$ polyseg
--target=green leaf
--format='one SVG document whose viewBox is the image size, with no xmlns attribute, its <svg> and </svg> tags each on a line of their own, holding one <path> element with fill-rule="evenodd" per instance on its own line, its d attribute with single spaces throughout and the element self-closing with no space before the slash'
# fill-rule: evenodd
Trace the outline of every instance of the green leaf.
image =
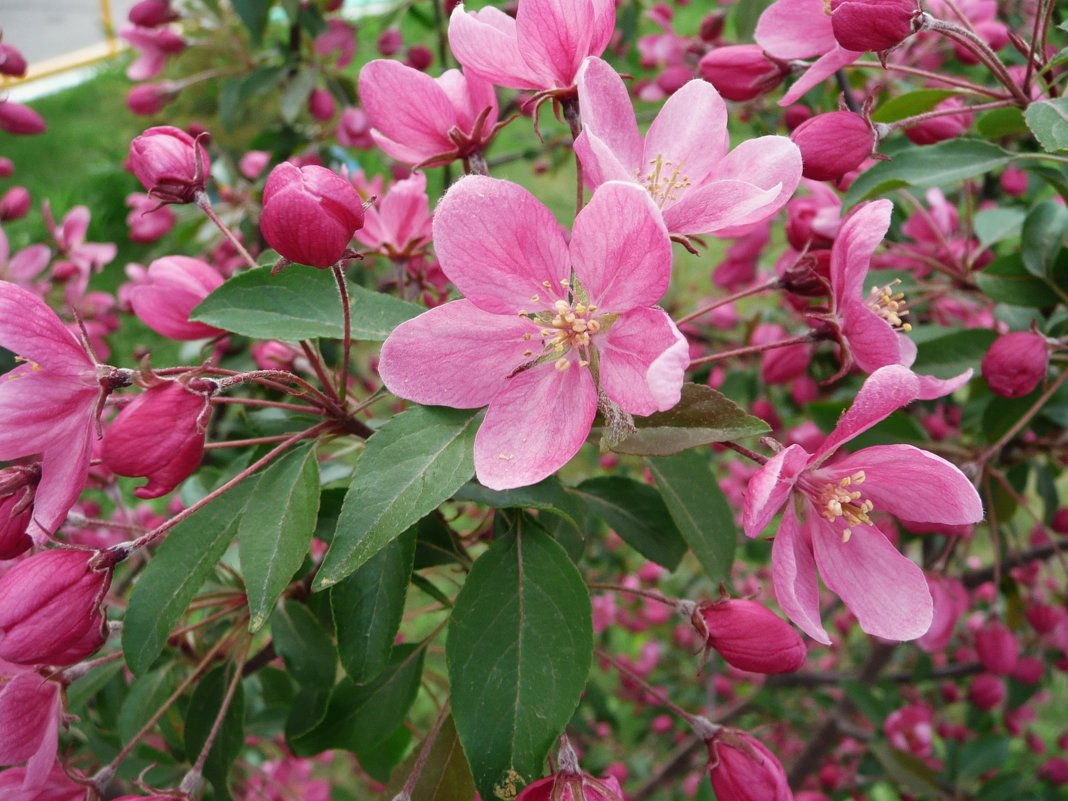
<svg viewBox="0 0 1068 801">
<path fill-rule="evenodd" d="M 316 87 L 319 77 L 319 70 L 307 67 L 300 70 L 291 78 L 282 91 L 279 100 L 279 111 L 283 121 L 291 125 L 299 118 L 306 107 L 307 101 L 311 93 Z"/>
<path fill-rule="evenodd" d="M 1057 293 L 1068 285 L 1068 259 L 1060 257 L 1054 267 L 1051 278 L 1055 286 L 1047 279 L 1033 275 L 1027 270 L 1019 253 L 1013 253 L 996 260 L 981 271 L 974 274 L 974 280 L 981 291 L 995 302 L 1011 305 L 1035 308 L 1050 307 L 1058 302 Z"/>
<path fill-rule="evenodd" d="M 917 356 L 912 368 L 915 372 L 945 379 L 956 376 L 968 369 L 977 369 L 983 357 L 997 335 L 994 331 L 986 329 L 974 329 L 955 332 L 923 341 L 917 343 Z"/>
<path fill-rule="evenodd" d="M 667 508 L 660 494 L 650 486 L 623 476 L 606 476 L 589 479 L 575 489 L 582 494 L 587 503 L 626 542 L 647 558 L 669 570 L 674 570 L 686 553 L 687 545 L 672 522 Z"/>
<path fill-rule="evenodd" d="M 123 668 L 122 661 L 112 661 L 93 668 L 90 672 L 74 681 L 66 689 L 66 711 L 71 714 L 76 714 L 106 686 Z"/>
<path fill-rule="evenodd" d="M 975 125 L 976 132 L 982 137 L 989 139 L 997 139 L 1007 136 L 1027 133 L 1028 129 L 1022 110 L 1015 107 L 994 109 L 980 114 Z"/>
<path fill-rule="evenodd" d="M 126 742 L 132 740 L 134 736 L 157 711 L 176 688 L 178 683 L 176 668 L 176 663 L 170 662 L 135 679 L 130 686 L 129 691 L 124 699 L 118 716 L 117 729 L 120 740 Z"/>
<path fill-rule="evenodd" d="M 173 528 L 139 576 L 133 588 L 123 623 L 122 646 L 126 663 L 135 674 L 142 675 L 163 651 L 170 633 L 197 591 L 213 570 L 227 548 L 236 532 L 236 518 L 241 512 L 256 481 L 251 477 L 196 512 Z"/>
<path fill-rule="evenodd" d="M 892 782 L 900 789 L 920 798 L 940 798 L 944 796 L 939 786 L 937 774 L 924 762 L 914 755 L 897 750 L 884 743 L 869 743 L 868 748 L 883 766 Z"/>
<path fill-rule="evenodd" d="M 302 564 L 310 546 L 319 508 L 320 488 L 318 467 L 313 446 L 309 445 L 294 450 L 272 464 L 260 477 L 241 517 L 238 529 L 239 552 L 250 612 L 249 630 L 254 632 L 261 628 L 271 614 L 276 601 Z"/>
<path fill-rule="evenodd" d="M 517 508 L 544 511 L 557 516 L 578 532 L 585 516 L 581 503 L 572 492 L 554 476 L 533 485 L 502 491 L 492 490 L 476 482 L 469 482 L 453 495 L 456 500 L 471 501 L 499 509 Z"/>
<path fill-rule="evenodd" d="M 337 654 L 329 634 L 317 618 L 305 605 L 293 600 L 284 600 L 271 617 L 271 631 L 275 650 L 281 656 L 293 678 L 301 685 L 314 688 L 326 688 L 333 685 L 336 675 Z"/>
<path fill-rule="evenodd" d="M 469 801 L 474 798 L 476 788 L 459 739 L 453 719 L 450 715 L 444 720 L 432 745 L 428 756 L 411 794 L 412 801 Z M 401 791 L 406 780 L 413 770 L 419 755 L 417 750 L 405 762 L 383 796 L 392 797 Z"/>
<path fill-rule="evenodd" d="M 272 0 L 231 0 L 231 4 L 249 32 L 252 44 L 258 47 L 262 41 L 269 17 L 270 8 L 273 4 Z"/>
<path fill-rule="evenodd" d="M 613 451 L 632 455 L 666 456 L 698 446 L 768 433 L 770 429 L 765 421 L 749 414 L 722 394 L 706 385 L 688 383 L 683 385 L 680 402 L 671 410 L 633 419 L 638 431 L 611 447 Z"/>
<path fill-rule="evenodd" d="M 396 646 L 386 668 L 370 684 L 358 685 L 348 678 L 344 678 L 331 692 L 325 716 L 314 728 L 292 739 L 291 744 L 297 755 L 310 756 L 329 749 L 340 748 L 356 752 L 369 751 L 389 737 L 403 722 L 420 686 L 425 646 L 408 644 Z"/>
<path fill-rule="evenodd" d="M 1012 154 L 989 142 L 970 139 L 954 139 L 929 146 L 908 148 L 894 156 L 891 161 L 881 162 L 864 172 L 852 183 L 843 201 L 843 210 L 865 199 L 905 186 L 925 187 L 945 186 L 986 173 L 1006 165 L 1012 160 Z"/>
<path fill-rule="evenodd" d="M 448 409 L 441 407 L 415 407 L 393 418 L 368 439 L 363 454 L 357 463 L 332 542 L 315 582 L 316 589 L 323 589 L 352 574 L 387 544 L 455 493 L 474 474 L 473 441 L 481 417 L 476 411 Z"/>
<path fill-rule="evenodd" d="M 1021 238 L 1021 253 L 1024 265 L 1031 274 L 1041 277 L 1049 276 L 1068 233 L 1068 209 L 1054 201 L 1048 200 L 1038 204 L 1029 211 L 1023 223 Z"/>
<path fill-rule="evenodd" d="M 363 684 L 377 676 L 388 663 L 403 614 L 408 585 L 411 578 L 416 544 L 417 527 L 412 527 L 386 546 L 348 578 L 330 588 L 330 599 L 336 626 L 339 656 L 346 671 L 356 684 Z"/>
<path fill-rule="evenodd" d="M 510 801 L 526 783 L 543 774 L 545 756 L 571 718 L 586 684 L 592 659 L 593 638 L 590 600 L 584 581 L 562 547 L 546 534 L 525 528 L 514 535 L 500 538 L 477 560 L 457 598 L 449 627 L 446 656 L 452 693 L 452 707 L 457 729 L 482 799 Z"/>
<path fill-rule="evenodd" d="M 1026 214 L 1018 208 L 995 208 L 980 211 L 975 214 L 973 221 L 974 231 L 982 248 L 987 248 L 999 241 L 1019 232 Z"/>
<path fill-rule="evenodd" d="M 701 564 L 709 580 L 715 584 L 727 580 L 733 561 L 737 538 L 737 532 L 732 513 L 703 453 L 691 450 L 669 457 L 647 458 L 646 463 L 654 477 L 656 484 L 679 531 Z"/>
<path fill-rule="evenodd" d="M 874 112 L 871 117 L 874 122 L 887 123 L 896 121 L 931 110 L 941 101 L 957 95 L 957 91 L 949 90 L 924 89 L 900 94 L 881 104 Z"/>
<path fill-rule="evenodd" d="M 1068 98 L 1063 97 L 1054 99 L 1037 101 L 1030 104 L 1025 111 L 1025 119 L 1028 126 L 1044 150 L 1051 153 L 1068 149 Z"/>
<path fill-rule="evenodd" d="M 319 337 L 341 339 L 344 335 L 342 307 L 335 280 L 330 271 L 294 265 L 273 276 L 267 268 L 238 273 L 201 302 L 191 313 L 190 318 L 232 332 L 255 338 L 273 338 L 291 341 Z M 349 283 L 348 287 L 352 320 L 351 335 L 356 340 L 381 341 L 398 325 L 422 312 L 421 307 Z"/>
<path fill-rule="evenodd" d="M 207 741 L 210 732 L 221 708 L 229 685 L 233 678 L 229 664 L 211 669 L 198 683 L 186 711 L 185 730 L 185 745 L 191 761 L 195 761 Z M 244 695 L 242 685 L 239 681 L 205 764 L 203 774 L 215 788 L 215 798 L 230 798 L 227 786 L 227 777 L 234 762 L 240 754 L 244 744 Z"/>
<path fill-rule="evenodd" d="M 417 539 L 414 563 L 414 570 L 418 571 L 427 567 L 455 563 L 468 564 L 470 561 L 462 551 L 453 532 L 437 513 L 425 516 L 416 526 Z"/>
</svg>

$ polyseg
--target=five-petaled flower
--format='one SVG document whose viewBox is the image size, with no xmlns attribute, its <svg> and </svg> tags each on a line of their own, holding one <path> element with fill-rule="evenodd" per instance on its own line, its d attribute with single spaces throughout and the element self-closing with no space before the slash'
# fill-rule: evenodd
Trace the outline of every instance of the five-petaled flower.
<svg viewBox="0 0 1068 801">
<path fill-rule="evenodd" d="M 668 234 L 648 193 L 629 183 L 610 182 L 602 186 L 575 219 L 570 245 L 549 210 L 522 187 L 506 181 L 471 175 L 457 183 L 439 204 L 433 224 L 435 246 L 443 271 L 466 297 L 437 307 L 399 326 L 384 343 L 378 372 L 392 393 L 416 403 L 489 409 L 474 442 L 476 474 L 482 483 L 497 490 L 532 484 L 552 474 L 576 454 L 589 433 L 599 406 L 609 412 L 647 415 L 677 404 L 688 359 L 687 344 L 667 314 L 654 306 L 669 286 L 672 253 Z"/>
<path fill-rule="evenodd" d="M 781 508 L 785 508 L 772 549 L 772 565 L 775 594 L 782 609 L 804 631 L 822 644 L 831 642 L 821 623 L 816 571 L 830 590 L 838 594 L 867 633 L 896 641 L 914 640 L 928 631 L 932 621 L 932 597 L 922 570 L 897 550 L 871 520 L 872 512 L 885 512 L 906 520 L 954 525 L 978 522 L 983 518 L 983 507 L 975 488 L 958 468 L 936 455 L 909 445 L 872 446 L 832 461 L 838 448 L 910 402 L 942 397 L 967 382 L 972 371 L 947 381 L 919 376 L 899 364 L 878 369 L 865 382 L 849 410 L 814 454 L 794 444 L 769 459 L 749 482 L 742 518 L 746 536 L 757 537 Z"/>
</svg>

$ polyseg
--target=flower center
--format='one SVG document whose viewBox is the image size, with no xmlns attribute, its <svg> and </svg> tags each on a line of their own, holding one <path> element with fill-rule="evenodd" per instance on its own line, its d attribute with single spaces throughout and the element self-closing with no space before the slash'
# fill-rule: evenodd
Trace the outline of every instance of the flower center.
<svg viewBox="0 0 1068 801">
<path fill-rule="evenodd" d="M 872 525 L 869 514 L 874 508 L 871 501 L 863 498 L 861 492 L 852 488 L 863 483 L 865 479 L 865 472 L 859 471 L 836 482 L 829 482 L 823 488 L 819 496 L 818 506 L 821 514 L 831 523 L 835 523 L 838 519 L 843 518 L 848 526 L 842 531 L 842 542 L 848 542 L 852 533 L 851 527 L 861 524 Z"/>
<path fill-rule="evenodd" d="M 637 172 L 638 182 L 647 189 L 658 207 L 662 208 L 667 204 L 676 202 L 681 192 L 691 186 L 691 182 L 686 175 L 682 174 L 682 165 L 664 159 L 662 155 L 658 156 L 649 162 L 650 168 L 643 177 L 640 168 Z"/>
<path fill-rule="evenodd" d="M 900 279 L 896 279 L 883 287 L 873 287 L 865 304 L 882 318 L 893 328 L 908 333 L 911 329 L 911 325 L 903 320 L 909 313 L 903 293 L 893 291 L 896 285 L 900 283 Z"/>
<path fill-rule="evenodd" d="M 605 316 L 595 318 L 598 306 L 582 302 L 575 294 L 586 297 L 566 279 L 560 283 L 567 289 L 572 290 L 569 300 L 558 299 L 554 302 L 552 308 L 534 313 L 520 310 L 519 315 L 530 319 L 541 327 L 538 333 L 544 350 L 538 357 L 540 361 L 556 356 L 555 367 L 561 371 L 569 369 L 571 361 L 566 354 L 574 348 L 580 355 L 579 366 L 584 367 L 589 364 L 589 349 L 591 338 L 601 330 Z M 524 352 L 525 357 L 535 357 L 534 350 L 529 349 Z M 529 333 L 524 335 L 524 339 L 531 341 L 536 335 Z M 537 303 L 542 299 L 536 294 L 531 297 L 532 302 Z M 546 288 L 552 288 L 549 283 L 545 282 Z"/>
</svg>

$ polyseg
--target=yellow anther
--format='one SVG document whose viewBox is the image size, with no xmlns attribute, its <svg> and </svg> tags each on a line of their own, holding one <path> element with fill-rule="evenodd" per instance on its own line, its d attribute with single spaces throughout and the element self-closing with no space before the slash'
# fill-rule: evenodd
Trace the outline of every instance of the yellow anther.
<svg viewBox="0 0 1068 801">
<path fill-rule="evenodd" d="M 542 286 L 547 289 L 551 288 L 552 285 L 550 281 L 546 280 L 542 282 Z"/>
<path fill-rule="evenodd" d="M 570 306 L 566 301 L 562 300 L 558 300 L 554 302 L 554 307 L 561 315 L 570 311 Z"/>
<path fill-rule="evenodd" d="M 566 357 L 562 357 L 556 361 L 554 366 L 557 370 L 562 372 L 567 370 L 570 366 L 570 361 Z"/>
<path fill-rule="evenodd" d="M 540 299 L 540 295 L 538 294 L 533 294 L 530 298 L 531 302 L 538 302 Z"/>
<path fill-rule="evenodd" d="M 533 351 L 528 349 L 526 350 L 525 350 L 523 355 L 526 357 L 530 357 L 533 355 Z"/>
</svg>

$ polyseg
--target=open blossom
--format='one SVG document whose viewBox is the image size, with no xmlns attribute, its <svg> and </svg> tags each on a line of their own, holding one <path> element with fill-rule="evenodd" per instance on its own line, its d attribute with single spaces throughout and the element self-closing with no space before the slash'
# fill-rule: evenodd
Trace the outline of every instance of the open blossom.
<svg viewBox="0 0 1068 801">
<path fill-rule="evenodd" d="M 177 340 L 195 340 L 219 336 L 223 331 L 208 325 L 189 320 L 189 315 L 195 307 L 225 281 L 217 270 L 205 262 L 187 256 L 168 256 L 153 261 L 144 276 L 126 293 L 133 311 L 149 328 L 165 337 Z"/>
<path fill-rule="evenodd" d="M 608 180 L 629 181 L 644 187 L 663 214 L 664 223 L 671 234 L 726 234 L 767 219 L 785 205 L 801 178 L 802 165 L 800 151 L 787 137 L 769 136 L 746 141 L 729 153 L 726 106 L 714 87 L 702 80 L 692 80 L 667 99 L 645 137 L 641 136 L 626 87 L 614 69 L 601 59 L 591 58 L 584 63 L 577 82 L 584 129 L 574 144 L 588 183 L 595 188 Z"/>
<path fill-rule="evenodd" d="M 66 297 L 69 302 L 77 301 L 84 295 L 91 275 L 99 272 L 114 259 L 117 253 L 117 246 L 113 243 L 86 242 L 91 211 L 85 206 L 76 206 L 67 213 L 59 224 L 55 223 L 50 206 L 45 201 L 44 216 L 56 246 L 57 259 L 52 272 L 54 280 L 66 283 Z"/>
<path fill-rule="evenodd" d="M 174 227 L 176 220 L 174 213 L 166 206 L 162 206 L 155 200 L 143 193 L 130 193 L 126 199 L 126 204 L 131 210 L 125 219 L 129 230 L 129 237 L 132 242 L 145 244 L 153 242 L 165 235 Z"/>
<path fill-rule="evenodd" d="M 359 82 L 360 99 L 373 127 L 371 135 L 382 150 L 395 159 L 410 164 L 439 165 L 481 151 L 493 136 L 498 118 L 498 105 L 493 84 L 476 74 L 449 69 L 436 79 L 396 61 L 377 59 L 366 64 L 361 71 Z"/>
<path fill-rule="evenodd" d="M 584 58 L 601 54 L 609 43 L 615 27 L 615 0 L 521 0 L 514 19 L 490 4 L 472 13 L 459 6 L 451 14 L 448 35 L 450 48 L 467 73 L 476 73 L 498 86 L 520 89 L 567 91 L 574 86 L 577 74 Z"/>
<path fill-rule="evenodd" d="M 156 77 L 164 68 L 168 56 L 178 53 L 185 49 L 186 43 L 182 37 L 169 27 L 161 26 L 151 28 L 129 25 L 121 29 L 119 35 L 129 43 L 140 54 L 127 70 L 127 77 L 134 81 L 142 81 Z"/>
<path fill-rule="evenodd" d="M 974 487 L 959 469 L 942 458 L 909 445 L 873 446 L 835 460 L 830 457 L 843 445 L 913 400 L 939 398 L 967 382 L 971 371 L 948 381 L 918 376 L 900 365 L 879 368 L 866 380 L 849 410 L 842 415 L 836 428 L 813 454 L 796 444 L 779 452 L 764 464 L 749 483 L 743 515 L 745 534 L 755 538 L 781 508 L 785 508 L 771 552 L 775 594 L 783 610 L 800 628 L 822 644 L 831 642 L 819 619 L 818 572 L 829 589 L 839 595 L 865 632 L 891 640 L 914 640 L 928 631 L 932 622 L 932 599 L 924 574 L 918 566 L 901 554 L 872 522 L 871 514 L 878 511 L 912 520 L 955 525 L 978 522 L 983 518 L 982 504 Z"/>
<path fill-rule="evenodd" d="M 42 244 L 32 244 L 18 251 L 12 255 L 10 249 L 10 243 L 2 228 L 0 228 L 0 279 L 26 286 L 33 282 L 47 266 L 51 258 L 51 252 L 48 247 Z"/>
<path fill-rule="evenodd" d="M 25 787 L 28 770 L 23 767 L 12 768 L 0 771 L 0 797 L 14 801 L 84 801 L 86 790 L 83 786 L 74 783 L 68 776 L 62 765 L 56 763 L 51 766 L 51 771 L 41 785 L 32 789 Z"/>
<path fill-rule="evenodd" d="M 426 188 L 426 175 L 421 172 L 416 172 L 406 179 L 395 183 L 377 204 L 366 209 L 363 227 L 355 232 L 355 237 L 360 243 L 391 258 L 409 258 L 420 253 L 429 244 L 432 234 L 432 220 Z"/>
<path fill-rule="evenodd" d="M 96 410 L 103 384 L 113 380 L 114 368 L 98 367 L 82 345 L 55 314 L 39 297 L 11 283 L 0 281 L 0 346 L 16 354 L 24 363 L 0 377 L 0 461 L 35 455 L 41 456 L 41 478 L 37 488 L 31 533 L 38 542 L 58 528 L 86 483 L 92 451 Z"/>
<path fill-rule="evenodd" d="M 16 765 L 27 763 L 22 789 L 26 790 L 39 787 L 45 783 L 55 761 L 58 748 L 58 731 L 62 713 L 61 685 L 57 682 L 45 680 L 38 672 L 27 667 L 0 661 L 0 764 Z"/>
<path fill-rule="evenodd" d="M 666 313 L 653 306 L 668 288 L 671 265 L 671 243 L 649 194 L 630 184 L 614 182 L 603 185 L 576 218 L 569 244 L 549 210 L 518 184 L 474 175 L 459 181 L 438 205 L 433 224 L 435 248 L 445 274 L 466 297 L 435 308 L 397 327 L 383 345 L 379 372 L 390 392 L 418 403 L 466 408 L 489 407 L 474 444 L 476 473 L 482 483 L 496 490 L 533 484 L 558 470 L 578 451 L 588 435 L 600 404 L 637 416 L 667 409 L 678 403 L 688 352 L 686 342 Z M 596 379 L 590 363 L 599 367 Z"/>
</svg>

